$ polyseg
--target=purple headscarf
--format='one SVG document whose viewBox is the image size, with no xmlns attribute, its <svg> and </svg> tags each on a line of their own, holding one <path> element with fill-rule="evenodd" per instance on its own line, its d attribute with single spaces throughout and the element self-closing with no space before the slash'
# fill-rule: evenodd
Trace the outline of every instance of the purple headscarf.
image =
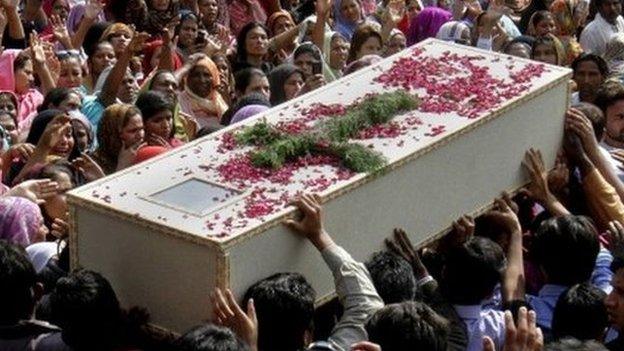
<svg viewBox="0 0 624 351">
<path fill-rule="evenodd" d="M 66 26 L 70 35 L 73 36 L 77 31 L 86 11 L 86 4 L 77 4 L 72 6 L 67 17 Z M 106 19 L 102 11 L 97 17 L 96 22 L 104 22 Z"/>
<path fill-rule="evenodd" d="M 441 26 L 452 19 L 452 14 L 446 10 L 436 7 L 426 7 L 415 17 L 412 20 L 409 27 L 407 39 L 407 45 L 410 46 L 428 38 L 435 38 Z"/>
<path fill-rule="evenodd" d="M 20 197 L 0 197 L 0 239 L 6 240 L 11 243 L 20 245 L 26 247 L 35 242 L 39 241 L 38 235 L 39 229 L 43 222 L 43 218 L 39 207 L 31 201 Z"/>
<path fill-rule="evenodd" d="M 257 114 L 265 111 L 269 109 L 269 107 L 262 105 L 247 105 L 236 112 L 233 116 L 230 125 L 241 121 L 251 117 Z"/>
</svg>

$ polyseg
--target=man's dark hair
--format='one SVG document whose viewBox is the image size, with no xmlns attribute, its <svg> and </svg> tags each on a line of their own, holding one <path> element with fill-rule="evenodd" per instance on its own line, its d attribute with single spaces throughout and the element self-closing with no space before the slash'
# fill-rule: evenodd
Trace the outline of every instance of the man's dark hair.
<svg viewBox="0 0 624 351">
<path fill-rule="evenodd" d="M 68 88 L 64 87 L 57 87 L 52 89 L 47 92 L 42 103 L 36 111 L 41 112 L 47 109 L 55 109 L 59 107 L 61 103 L 69 97 L 71 93 L 77 94 Z"/>
<path fill-rule="evenodd" d="M 411 351 L 416 350 L 439 351 L 447 351 L 449 329 L 447 320 L 442 317 L 424 303 L 410 301 L 401 303 L 387 305 L 375 313 L 365 325 L 370 341 L 380 345 L 383 351 Z"/>
<path fill-rule="evenodd" d="M 302 275 L 297 273 L 278 273 L 253 284 L 246 292 L 243 301 L 245 306 L 249 299 L 253 299 L 259 323 L 259 335 L 258 346 L 260 351 L 292 351 L 304 349 L 304 335 L 306 331 L 311 331 L 313 327 L 314 303 L 316 295 L 312 287 Z"/>
<path fill-rule="evenodd" d="M 572 106 L 572 107 L 582 112 L 591 122 L 594 132 L 597 141 L 600 142 L 604 134 L 605 122 L 605 117 L 603 113 L 600 108 L 593 104 L 585 102 L 581 102 Z"/>
<path fill-rule="evenodd" d="M 366 263 L 366 267 L 370 274 L 375 287 L 385 304 L 398 303 L 405 301 L 409 301 L 414 299 L 416 290 L 416 280 L 414 276 L 412 267 L 405 259 L 387 251 L 381 251 L 374 254 Z"/>
<path fill-rule="evenodd" d="M 566 337 L 573 337 L 582 340 L 601 340 L 608 325 L 608 317 L 604 301 L 606 294 L 598 288 L 588 283 L 581 283 L 573 286 L 561 295 L 558 300 L 553 313 L 552 328 L 552 332 L 555 339 L 560 339 Z"/>
<path fill-rule="evenodd" d="M 608 65 L 604 59 L 600 56 L 592 53 L 582 53 L 572 62 L 571 67 L 576 74 L 579 65 L 583 62 L 591 61 L 595 63 L 599 70 L 601 75 L 605 78 L 609 75 Z"/>
<path fill-rule="evenodd" d="M 441 290 L 446 298 L 453 304 L 468 305 L 474 305 L 479 304 L 493 293 L 495 287 L 500 281 L 505 265 L 505 259 L 503 251 L 499 245 L 489 239 L 481 237 L 472 237 L 462 245 L 450 249 L 445 258 L 445 263 L 440 284 Z"/>
<path fill-rule="evenodd" d="M 547 344 L 544 349 L 546 351 L 607 351 L 607 348 L 602 344 L 598 342 L 594 341 L 581 341 L 577 339 L 571 338 L 567 338 L 562 340 L 555 342 Z"/>
<path fill-rule="evenodd" d="M 235 90 L 238 95 L 242 96 L 244 92 L 252 81 L 253 77 L 257 76 L 262 77 L 266 77 L 266 74 L 261 70 L 257 68 L 249 67 L 239 71 L 235 73 Z"/>
<path fill-rule="evenodd" d="M 78 270 L 66 277 L 59 279 L 54 290 L 50 296 L 50 308 L 53 322 L 62 328 L 62 337 L 64 342 L 76 350 L 106 350 L 116 347 L 120 341 L 124 323 L 123 316 L 117 297 L 110 284 L 103 276 L 96 272 L 85 270 Z"/>
<path fill-rule="evenodd" d="M 26 320 L 30 319 L 33 312 L 36 301 L 33 289 L 36 283 L 36 274 L 33 265 L 29 260 L 25 251 L 22 247 L 10 243 L 0 239 L 0 326 L 9 326 L 15 324 L 20 320 Z"/>
<path fill-rule="evenodd" d="M 230 329 L 209 324 L 205 324 L 191 329 L 178 339 L 175 343 L 175 350 L 180 351 L 249 351 L 248 346 L 239 339 Z"/>
<path fill-rule="evenodd" d="M 135 104 L 140 111 L 144 122 L 153 117 L 157 114 L 163 111 L 172 111 L 173 113 L 174 108 L 173 104 L 160 92 L 154 91 L 146 91 L 139 95 Z"/>
<path fill-rule="evenodd" d="M 593 270 L 600 247 L 596 230 L 592 222 L 588 217 L 569 215 L 548 219 L 541 224 L 532 241 L 531 251 L 536 263 L 540 265 L 546 274 L 548 283 L 569 286 L 589 281 Z"/>
<path fill-rule="evenodd" d="M 621 100 L 624 100 L 624 85 L 618 82 L 614 81 L 607 81 L 602 84 L 598 89 L 596 94 L 595 105 L 599 107 L 605 115 L 606 119 L 606 110 L 611 106 Z"/>
</svg>

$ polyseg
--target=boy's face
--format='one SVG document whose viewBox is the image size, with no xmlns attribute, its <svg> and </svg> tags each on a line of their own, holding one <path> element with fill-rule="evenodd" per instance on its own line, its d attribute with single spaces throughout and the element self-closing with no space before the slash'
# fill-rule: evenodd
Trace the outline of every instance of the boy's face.
<svg viewBox="0 0 624 351">
<path fill-rule="evenodd" d="M 613 276 L 611 284 L 613 289 L 605 300 L 609 321 L 612 326 L 621 333 L 624 332 L 624 268 L 620 268 Z"/>
</svg>

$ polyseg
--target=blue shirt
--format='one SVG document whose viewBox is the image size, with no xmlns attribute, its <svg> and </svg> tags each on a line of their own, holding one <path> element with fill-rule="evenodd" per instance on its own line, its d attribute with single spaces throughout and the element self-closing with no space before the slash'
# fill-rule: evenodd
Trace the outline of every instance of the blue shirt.
<svg viewBox="0 0 624 351">
<path fill-rule="evenodd" d="M 496 351 L 503 348 L 505 337 L 505 323 L 504 312 L 482 307 L 481 305 L 453 305 L 454 308 L 461 320 L 465 323 L 468 337 L 468 342 L 467 351 L 481 351 L 483 348 L 483 337 L 487 336 L 491 338 L 496 346 Z"/>
</svg>

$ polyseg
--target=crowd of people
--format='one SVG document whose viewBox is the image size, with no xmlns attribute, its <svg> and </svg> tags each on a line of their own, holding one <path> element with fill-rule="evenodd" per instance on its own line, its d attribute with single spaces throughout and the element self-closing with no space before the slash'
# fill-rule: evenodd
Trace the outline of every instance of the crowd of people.
<svg viewBox="0 0 624 351">
<path fill-rule="evenodd" d="M 0 0 L 0 350 L 165 350 L 284 351 L 313 350 L 393 351 L 412 350 L 624 350 L 624 22 L 620 0 L 192 0 Z M 567 110 L 561 151 L 553 170 L 547 171 L 539 150 L 527 149 L 523 165 L 532 182 L 514 196 L 503 193 L 489 212 L 474 218 L 467 215 L 454 222 L 449 235 L 423 248 L 416 248 L 400 228 L 385 240 L 387 248 L 358 263 L 324 230 L 321 198 L 311 193 L 293 201 L 304 216 L 286 224 L 316 247 L 334 277 L 338 301 L 315 312 L 315 291 L 304 276 L 284 271 L 255 283 L 238 302 L 229 290 L 212 291 L 213 320 L 180 336 L 157 333 L 149 325 L 149 312 L 137 307 L 122 308 L 107 278 L 92 270 L 69 270 L 67 191 L 138 163 L 323 86 L 426 39 L 435 38 L 573 69 L 571 105 Z"/>
</svg>

